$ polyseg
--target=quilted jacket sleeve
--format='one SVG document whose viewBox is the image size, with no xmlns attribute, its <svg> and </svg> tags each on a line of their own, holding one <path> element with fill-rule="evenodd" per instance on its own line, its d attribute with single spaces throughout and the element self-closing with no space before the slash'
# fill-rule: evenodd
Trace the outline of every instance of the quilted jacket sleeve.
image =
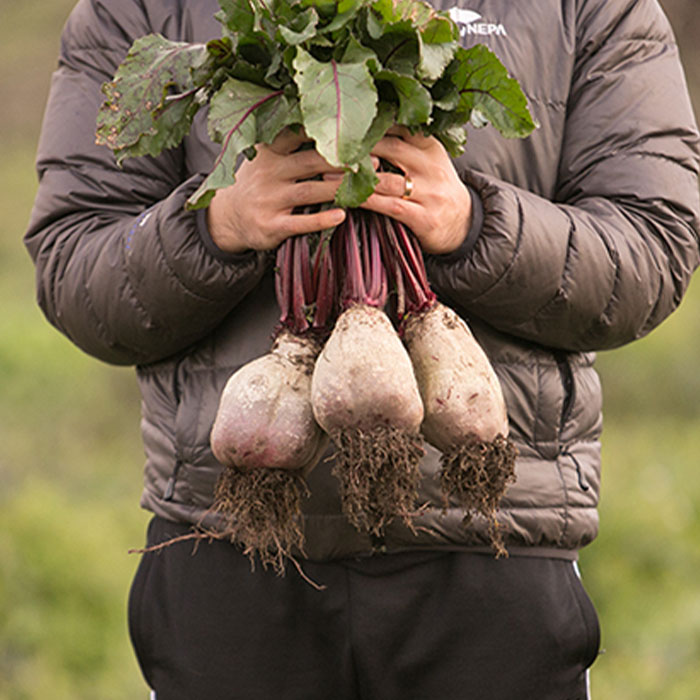
<svg viewBox="0 0 700 700">
<path fill-rule="evenodd" d="M 621 345 L 649 332 L 678 305 L 699 260 L 698 135 L 675 42 L 665 17 L 654 0 L 582 0 L 578 5 L 575 61 L 559 160 L 558 189 L 553 202 L 485 174 L 472 171 L 469 182 L 480 194 L 485 212 L 481 233 L 469 255 L 458 262 L 431 260 L 430 270 L 434 286 L 447 300 L 502 331 L 550 347 L 572 351 L 605 349 Z"/>
<path fill-rule="evenodd" d="M 38 153 L 39 187 L 25 242 L 36 265 L 39 303 L 50 321 L 83 350 L 105 361 L 120 364 L 142 364 L 162 359 L 184 348 L 207 334 L 259 281 L 266 261 L 262 254 L 253 253 L 226 259 L 209 252 L 199 231 L 195 214 L 184 210 L 185 200 L 204 175 L 185 175 L 183 151 L 174 149 L 158 158 L 129 159 L 119 170 L 109 149 L 94 144 L 97 111 L 102 99 L 100 85 L 111 78 L 135 37 L 160 30 L 139 1 L 109 3 L 98 0 L 84 0 L 77 5 L 64 30 L 59 65 L 53 77 Z M 165 0 L 157 9 L 166 18 L 176 16 L 175 0 Z"/>
</svg>

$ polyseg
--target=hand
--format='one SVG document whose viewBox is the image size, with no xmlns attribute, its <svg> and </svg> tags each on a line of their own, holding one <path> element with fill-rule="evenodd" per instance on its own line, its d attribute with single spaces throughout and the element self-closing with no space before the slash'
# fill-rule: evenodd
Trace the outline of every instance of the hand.
<svg viewBox="0 0 700 700">
<path fill-rule="evenodd" d="M 309 140 L 304 134 L 298 134 L 286 128 L 270 145 L 261 144 L 256 147 L 257 155 L 251 160 L 243 162 L 236 174 L 236 183 L 217 191 L 207 210 L 207 222 L 213 242 L 224 251 L 235 253 L 247 250 L 272 250 L 289 236 L 317 231 L 336 226 L 345 219 L 345 211 L 335 208 L 311 214 L 293 213 L 296 207 L 333 202 L 340 179 L 311 179 L 318 175 L 331 175 L 343 172 L 331 167 L 315 150 L 298 150 L 301 145 Z"/>
<path fill-rule="evenodd" d="M 411 134 L 405 127 L 393 127 L 375 147 L 371 153 L 398 167 L 405 175 L 378 171 L 379 183 L 374 192 L 362 206 L 366 208 L 389 216 L 399 221 L 412 230 L 426 252 L 435 254 L 453 252 L 463 243 L 471 224 L 472 212 L 471 194 L 459 177 L 447 152 L 437 138 Z M 405 197 L 407 177 L 414 185 L 409 197 Z"/>
</svg>

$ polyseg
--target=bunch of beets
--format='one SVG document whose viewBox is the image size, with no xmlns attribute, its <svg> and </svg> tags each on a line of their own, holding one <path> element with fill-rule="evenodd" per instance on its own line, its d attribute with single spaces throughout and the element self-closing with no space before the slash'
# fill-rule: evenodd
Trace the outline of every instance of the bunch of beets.
<svg viewBox="0 0 700 700">
<path fill-rule="evenodd" d="M 222 146 L 211 172 L 186 204 L 191 210 L 207 206 L 216 190 L 234 183 L 238 158 L 255 156 L 255 144 L 271 142 L 284 128 L 303 129 L 322 157 L 345 173 L 334 203 L 349 209 L 345 221 L 336 229 L 287 239 L 277 250 L 276 289 L 281 315 L 271 351 L 234 372 L 225 386 L 211 435 L 212 452 L 224 467 L 213 497 L 221 528 L 200 535 L 229 538 L 282 573 L 286 558 L 304 550 L 302 499 L 306 491 L 305 478 L 333 443 L 343 509 L 356 528 L 378 535 L 397 516 L 414 528 L 424 440 L 442 452 L 440 479 L 445 502 L 463 506 L 467 520 L 476 512 L 489 519 L 493 548 L 503 553 L 495 516 L 498 502 L 513 475 L 515 450 L 508 438 L 508 421 L 499 383 L 489 361 L 462 318 L 438 301 L 429 284 L 422 253 L 414 235 L 395 220 L 356 208 L 373 192 L 377 179 L 370 151 L 394 123 L 438 138 L 453 157 L 463 153 L 468 123 L 479 128 L 490 123 L 505 137 L 526 137 L 535 127 L 521 89 L 494 54 L 482 45 L 462 48 L 456 23 L 421 0 L 219 0 L 222 37 L 204 44 L 173 42 L 154 34 L 137 40 L 112 80 L 102 88 L 106 97 L 98 117 L 97 142 L 109 146 L 118 158 L 155 155 L 182 142 L 199 107 L 207 106 L 210 137 Z"/>
</svg>

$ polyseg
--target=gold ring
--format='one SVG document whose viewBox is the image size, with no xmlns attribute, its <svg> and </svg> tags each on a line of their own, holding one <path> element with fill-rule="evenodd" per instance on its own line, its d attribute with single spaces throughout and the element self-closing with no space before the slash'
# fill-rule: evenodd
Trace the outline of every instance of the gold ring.
<svg viewBox="0 0 700 700">
<path fill-rule="evenodd" d="M 414 187 L 414 183 L 412 179 L 407 175 L 405 177 L 404 193 L 400 197 L 405 200 L 409 200 L 413 192 Z"/>
</svg>

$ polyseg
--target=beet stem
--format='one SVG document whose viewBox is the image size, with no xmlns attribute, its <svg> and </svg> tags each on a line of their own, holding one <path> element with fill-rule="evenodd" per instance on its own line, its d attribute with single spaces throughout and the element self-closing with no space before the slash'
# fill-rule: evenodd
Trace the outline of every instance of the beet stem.
<svg viewBox="0 0 700 700">
<path fill-rule="evenodd" d="M 306 302 L 304 286 L 304 281 L 305 275 L 303 267 L 303 255 L 302 246 L 306 236 L 295 236 L 290 239 L 293 252 L 292 279 L 292 309 L 293 313 L 292 330 L 299 335 L 309 328 L 309 324 L 306 315 Z M 306 266 L 308 274 L 308 255 L 306 258 Z"/>
<path fill-rule="evenodd" d="M 381 230 L 380 221 L 376 215 L 369 218 L 369 255 L 371 262 L 369 281 L 369 294 L 375 305 L 380 308 L 385 305 L 388 291 L 387 273 L 385 265 L 382 259 L 380 238 L 381 234 Z"/>
<path fill-rule="evenodd" d="M 355 217 L 351 216 L 348 219 L 348 225 L 344 232 L 345 236 L 346 285 L 343 303 L 345 308 L 355 303 L 362 303 L 366 297 L 366 290 L 362 273 L 362 263 L 360 251 Z"/>
<path fill-rule="evenodd" d="M 295 247 L 299 249 L 301 284 L 303 291 L 303 296 L 306 304 L 312 303 L 314 295 L 314 289 L 311 268 L 309 245 L 308 235 L 295 236 Z"/>
<path fill-rule="evenodd" d="M 327 239 L 322 239 L 316 251 L 315 270 L 316 307 L 313 324 L 315 329 L 326 329 L 333 312 L 335 296 L 335 280 L 330 247 Z"/>
<path fill-rule="evenodd" d="M 292 308 L 291 297 L 291 239 L 286 239 L 278 249 L 276 259 L 276 292 L 278 304 L 280 311 L 280 323 L 286 326 L 289 322 Z"/>
</svg>

